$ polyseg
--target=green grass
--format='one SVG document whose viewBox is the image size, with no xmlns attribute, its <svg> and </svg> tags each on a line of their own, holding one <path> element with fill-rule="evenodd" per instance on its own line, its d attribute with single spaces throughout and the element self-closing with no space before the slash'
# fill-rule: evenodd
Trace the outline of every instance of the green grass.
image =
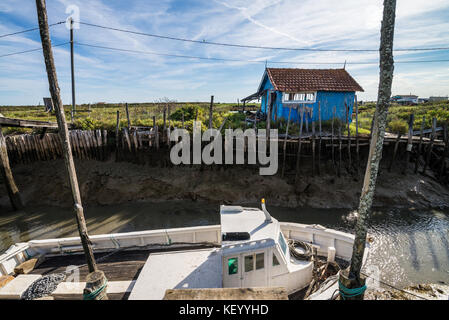
<svg viewBox="0 0 449 320">
<path fill-rule="evenodd" d="M 118 110 L 120 113 L 120 126 L 123 127 L 127 126 L 126 108 L 124 104 L 99 104 L 95 105 L 81 105 L 77 106 L 77 110 L 73 124 L 75 128 L 85 130 L 104 129 L 115 132 L 117 115 Z M 191 130 L 196 112 L 198 109 L 198 120 L 203 122 L 203 129 L 208 128 L 209 110 L 210 103 L 170 103 L 170 119 L 172 126 L 182 127 L 182 112 L 184 112 L 185 124 L 186 128 Z M 166 105 L 165 103 L 139 103 L 137 104 L 129 104 L 128 107 L 131 125 L 136 126 L 153 126 L 153 116 L 156 117 L 156 125 L 163 126 L 163 111 Z M 30 120 L 36 120 L 56 122 L 56 117 L 54 113 L 48 113 L 44 111 L 44 106 L 0 106 L 0 113 L 6 117 Z M 239 127 L 244 120 L 243 115 L 233 114 L 229 112 L 237 109 L 235 104 L 214 103 L 213 125 L 216 129 L 219 127 L 226 116 L 229 116 L 229 122 L 232 128 Z M 12 128 L 2 128 L 5 134 L 32 132 L 34 129 Z M 67 123 L 72 121 L 70 113 L 71 106 L 64 106 Z M 251 104 L 246 110 L 257 110 L 260 106 L 257 104 Z"/>
<path fill-rule="evenodd" d="M 449 125 L 449 101 L 445 102 L 439 102 L 422 104 L 415 106 L 403 106 L 395 104 L 391 105 L 387 119 L 387 130 L 394 133 L 406 133 L 408 130 L 408 123 L 411 114 L 414 114 L 414 121 L 413 126 L 414 130 L 420 130 L 424 116 L 425 118 L 425 128 L 431 128 L 432 124 L 432 120 L 435 116 L 437 120 L 437 126 Z M 359 107 L 359 121 L 360 127 L 369 131 L 371 127 L 371 123 L 375 108 L 375 104 L 368 104 L 363 106 Z"/>
</svg>

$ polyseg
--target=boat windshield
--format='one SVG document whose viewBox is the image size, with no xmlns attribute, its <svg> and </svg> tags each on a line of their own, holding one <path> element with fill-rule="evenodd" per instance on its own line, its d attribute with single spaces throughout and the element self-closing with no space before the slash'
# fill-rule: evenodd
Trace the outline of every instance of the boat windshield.
<svg viewBox="0 0 449 320">
<path fill-rule="evenodd" d="M 285 257 L 286 255 L 287 245 L 285 240 L 282 234 L 282 232 L 280 232 L 279 235 L 279 243 L 284 254 Z"/>
</svg>

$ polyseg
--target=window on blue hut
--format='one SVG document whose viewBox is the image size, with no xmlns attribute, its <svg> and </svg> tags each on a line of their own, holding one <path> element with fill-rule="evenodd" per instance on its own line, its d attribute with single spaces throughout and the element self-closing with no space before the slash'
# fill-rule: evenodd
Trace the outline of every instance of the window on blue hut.
<svg viewBox="0 0 449 320">
<path fill-rule="evenodd" d="M 314 103 L 316 100 L 316 92 L 302 92 L 298 93 L 284 93 L 283 96 L 283 102 L 290 103 Z"/>
</svg>

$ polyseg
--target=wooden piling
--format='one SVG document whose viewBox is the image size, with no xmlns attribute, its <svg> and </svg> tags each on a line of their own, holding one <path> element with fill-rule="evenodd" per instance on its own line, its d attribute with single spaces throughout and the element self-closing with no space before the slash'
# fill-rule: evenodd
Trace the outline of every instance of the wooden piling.
<svg viewBox="0 0 449 320">
<path fill-rule="evenodd" d="M 128 129 L 129 130 L 131 126 L 130 118 L 129 114 L 128 103 L 125 103 L 125 107 L 127 119 Z"/>
<path fill-rule="evenodd" d="M 14 210 L 19 210 L 23 208 L 23 205 L 19 191 L 14 179 L 10 166 L 5 137 L 4 137 L 0 125 L 0 170 L 4 179 L 6 188 L 8 193 L 11 204 Z"/>
<path fill-rule="evenodd" d="M 163 144 L 165 141 L 167 129 L 166 122 L 167 108 L 165 105 L 163 112 L 163 130 L 162 135 L 163 142 L 162 140 Z"/>
<path fill-rule="evenodd" d="M 348 172 L 350 172 L 352 171 L 352 167 L 351 150 L 351 142 L 350 127 L 350 123 L 349 119 L 350 115 L 349 111 L 349 107 L 345 101 L 346 113 L 346 121 L 348 137 Z"/>
<path fill-rule="evenodd" d="M 390 173 L 393 166 L 395 160 L 399 145 L 402 134 L 403 133 L 397 133 L 397 137 L 396 140 L 392 157 L 388 170 Z"/>
<path fill-rule="evenodd" d="M 214 97 L 212 94 L 211 99 L 209 110 L 209 129 L 212 129 L 213 117 L 213 109 Z"/>
<path fill-rule="evenodd" d="M 273 92 L 270 92 L 270 97 L 269 102 L 267 106 L 268 110 L 267 111 L 266 130 L 266 133 L 267 141 L 269 141 L 270 137 L 271 119 L 272 115 L 272 110 L 274 102 L 273 100 L 274 97 Z"/>
<path fill-rule="evenodd" d="M 120 140 L 119 133 L 120 135 L 120 112 L 121 111 L 117 110 L 116 117 L 116 122 L 115 139 L 116 145 L 115 154 L 115 158 L 116 162 L 119 161 L 120 148 L 119 144 Z"/>
<path fill-rule="evenodd" d="M 445 159 L 449 157 L 449 145 L 448 128 L 447 124 L 444 124 L 443 129 L 443 140 L 445 144 L 444 150 L 440 159 L 440 168 L 439 173 L 441 179 L 444 175 L 445 171 Z"/>
<path fill-rule="evenodd" d="M 423 116 L 422 121 L 420 135 L 420 140 L 416 156 L 415 161 L 415 168 L 414 173 L 417 174 L 418 172 L 418 167 L 420 158 L 422 151 L 423 137 L 424 133 L 425 121 L 425 116 Z"/>
<path fill-rule="evenodd" d="M 331 126 L 332 136 L 331 134 L 332 151 L 332 162 L 334 169 L 336 169 L 335 162 L 334 142 L 334 126 L 336 110 L 336 108 L 334 105 L 333 109 L 333 113 Z"/>
<path fill-rule="evenodd" d="M 298 143 L 297 157 L 296 164 L 296 169 L 295 182 L 298 183 L 299 176 L 299 172 L 301 153 L 301 149 L 302 135 L 304 116 L 304 105 L 302 109 L 301 107 L 300 116 L 300 122 L 299 126 L 300 126 L 299 132 Z"/>
<path fill-rule="evenodd" d="M 339 159 L 337 175 L 339 177 L 341 176 L 341 172 L 342 156 L 342 140 L 341 129 L 341 125 L 339 125 L 338 133 L 339 145 Z"/>
<path fill-rule="evenodd" d="M 430 142 L 428 146 L 427 153 L 423 170 L 423 172 L 421 173 L 425 174 L 428 166 L 430 166 L 431 154 L 432 154 L 433 146 L 436 135 L 436 122 L 437 120 L 434 116 L 432 123 L 432 132 Z"/>
<path fill-rule="evenodd" d="M 286 154 L 286 150 L 288 135 L 290 120 L 292 108 L 290 106 L 289 111 L 288 119 L 284 141 L 283 150 L 283 161 L 282 168 L 281 177 L 284 177 L 285 172 Z"/>
<path fill-rule="evenodd" d="M 412 153 L 413 143 L 413 128 L 414 118 L 414 114 L 411 114 L 409 119 L 408 128 L 408 140 L 406 149 L 405 162 L 404 166 L 402 168 L 402 173 L 403 175 L 406 174 L 407 169 L 409 165 L 410 157 L 411 151 Z"/>
<path fill-rule="evenodd" d="M 315 160 L 316 150 L 315 152 L 316 146 L 315 128 L 315 122 L 316 121 L 312 120 L 312 134 L 311 138 L 312 150 L 312 178 L 315 174 L 315 172 L 316 164 Z"/>
<path fill-rule="evenodd" d="M 321 113 L 321 109 L 320 102 L 318 103 L 319 121 L 319 136 L 318 155 L 318 175 L 322 174 L 321 173 L 321 158 L 322 140 L 322 126 Z"/>
</svg>

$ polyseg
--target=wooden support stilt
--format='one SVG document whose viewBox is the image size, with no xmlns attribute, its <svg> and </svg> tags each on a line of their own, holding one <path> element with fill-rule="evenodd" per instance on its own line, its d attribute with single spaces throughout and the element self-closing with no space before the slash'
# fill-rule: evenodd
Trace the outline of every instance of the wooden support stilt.
<svg viewBox="0 0 449 320">
<path fill-rule="evenodd" d="M 336 110 L 336 108 L 334 105 L 333 109 L 333 113 L 331 127 L 332 134 L 331 138 L 332 148 L 332 163 L 335 170 L 336 170 L 335 161 L 334 143 L 334 134 L 335 136 L 334 130 L 334 126 Z"/>
<path fill-rule="evenodd" d="M 411 114 L 409 119 L 408 128 L 408 140 L 406 149 L 405 162 L 405 163 L 402 168 L 402 174 L 405 175 L 410 161 L 410 155 L 412 151 L 413 143 L 412 145 L 413 139 L 413 128 L 414 118 L 414 114 Z"/>
<path fill-rule="evenodd" d="M 315 122 L 316 121 L 312 120 L 312 134 L 311 138 L 312 148 L 312 178 L 315 174 L 316 164 L 315 158 L 316 154 L 316 145 Z"/>
<path fill-rule="evenodd" d="M 428 146 L 427 153 L 423 170 L 423 172 L 421 173 L 425 174 L 428 166 L 430 166 L 431 156 L 433 148 L 433 146 L 436 134 L 436 120 L 437 120 L 434 116 L 432 123 L 432 132 L 430 142 Z"/>
<path fill-rule="evenodd" d="M 299 126 L 300 126 L 299 132 L 298 143 L 297 157 L 296 162 L 296 169 L 295 182 L 298 183 L 299 181 L 299 172 L 301 153 L 302 133 L 303 130 L 304 114 L 305 109 L 304 106 L 303 106 L 300 111 L 300 122 Z"/>
<path fill-rule="evenodd" d="M 359 140 L 358 128 L 359 128 L 358 114 L 359 114 L 358 110 L 358 106 L 357 95 L 355 95 L 355 104 L 356 122 L 356 166 L 357 178 L 359 174 L 360 161 L 359 148 L 360 147 Z"/>
<path fill-rule="evenodd" d="M 440 159 L 440 168 L 439 172 L 440 174 L 440 178 L 444 177 L 445 171 L 446 170 L 445 165 L 445 159 L 449 157 L 449 145 L 448 128 L 447 124 L 444 124 L 443 129 L 443 140 L 445 144 L 444 150 Z"/>
<path fill-rule="evenodd" d="M 119 144 L 120 140 L 120 112 L 121 111 L 117 110 L 116 119 L 116 123 L 115 140 L 116 144 L 115 155 L 116 162 L 119 161 L 120 148 Z"/>
<path fill-rule="evenodd" d="M 273 92 L 270 92 L 269 95 L 270 97 L 269 102 L 267 105 L 268 110 L 267 111 L 266 129 L 266 133 L 267 141 L 269 141 L 270 137 L 271 122 L 273 105 L 274 103 L 273 99 L 274 97 Z"/>
<path fill-rule="evenodd" d="M 130 118 L 129 114 L 128 103 L 125 103 L 125 107 L 127 119 L 127 123 L 128 125 L 127 124 L 128 131 L 130 129 L 131 125 Z"/>
<path fill-rule="evenodd" d="M 422 121 L 420 135 L 420 140 L 415 160 L 415 166 L 414 173 L 417 174 L 418 172 L 419 160 L 421 156 L 422 150 L 423 139 L 425 123 L 425 116 L 423 116 Z"/>
<path fill-rule="evenodd" d="M 169 104 L 167 108 L 168 113 L 167 118 L 168 116 L 168 126 L 166 134 L 167 135 L 166 138 L 167 144 L 169 147 L 171 143 L 170 139 L 171 127 L 171 121 L 170 117 L 171 113 L 171 107 Z"/>
<path fill-rule="evenodd" d="M 349 107 L 345 101 L 346 115 L 346 122 L 348 137 L 347 141 L 348 145 L 348 172 L 351 172 L 352 170 L 351 147 L 351 142 L 350 127 L 350 123 L 349 119 L 350 115 L 349 111 Z"/>
<path fill-rule="evenodd" d="M 339 148 L 339 158 L 338 167 L 337 176 L 340 177 L 341 175 L 342 156 L 342 140 L 341 129 L 341 125 L 340 125 L 338 130 Z"/>
<path fill-rule="evenodd" d="M 163 112 L 163 130 L 162 135 L 163 139 L 162 143 L 164 144 L 165 143 L 165 139 L 167 135 L 166 136 L 167 129 L 166 122 L 167 108 L 165 105 Z"/>
<path fill-rule="evenodd" d="M 213 109 L 214 97 L 212 94 L 211 99 L 209 110 L 209 129 L 212 129 L 213 119 Z"/>
<path fill-rule="evenodd" d="M 399 145 L 402 134 L 403 133 L 398 133 L 397 136 L 396 140 L 392 157 L 388 170 L 390 173 L 393 166 L 395 160 Z"/>
<path fill-rule="evenodd" d="M 318 109 L 319 127 L 319 135 L 318 154 L 318 165 L 317 167 L 318 171 L 318 175 L 322 174 L 321 173 L 321 157 L 322 139 L 322 128 L 321 113 L 321 109 L 320 102 L 318 102 Z"/>
<path fill-rule="evenodd" d="M 156 149 L 159 150 L 160 144 L 159 132 L 159 128 L 156 124 L 155 129 L 155 139 Z"/>
<path fill-rule="evenodd" d="M 60 95 L 58 82 L 54 63 L 48 24 L 48 19 L 45 0 L 36 0 L 37 13 L 38 17 L 40 34 L 45 61 L 51 96 L 54 104 L 61 139 L 63 143 L 64 157 L 70 183 L 74 205 L 74 210 L 76 214 L 79 234 L 84 251 L 89 272 L 93 272 L 98 270 L 93 253 L 86 226 L 76 172 L 72 155 L 72 151 L 70 143 L 68 129 L 65 117 L 64 109 Z"/>
<path fill-rule="evenodd" d="M 286 131 L 284 140 L 283 151 L 283 161 L 281 177 L 284 177 L 285 172 L 286 154 L 286 150 L 288 135 L 289 128 L 290 122 L 290 120 L 292 108 L 289 108 L 289 113 L 288 118 Z"/>
<path fill-rule="evenodd" d="M 5 181 L 5 185 L 8 193 L 11 204 L 14 210 L 19 210 L 23 208 L 23 205 L 19 191 L 14 179 L 10 166 L 5 137 L 4 137 L 0 125 L 0 170 Z"/>
</svg>

